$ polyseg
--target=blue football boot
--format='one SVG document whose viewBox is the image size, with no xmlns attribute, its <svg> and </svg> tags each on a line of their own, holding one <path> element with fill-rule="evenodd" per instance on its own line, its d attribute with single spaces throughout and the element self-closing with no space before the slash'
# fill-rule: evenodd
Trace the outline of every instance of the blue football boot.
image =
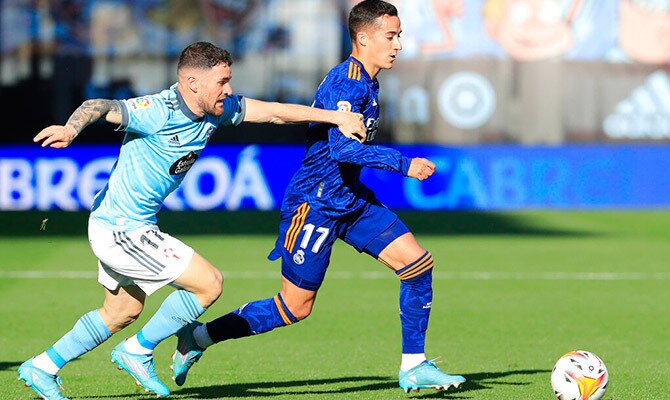
<svg viewBox="0 0 670 400">
<path fill-rule="evenodd" d="M 134 378 L 137 385 L 145 388 L 145 391 L 150 391 L 155 393 L 160 396 L 168 396 L 170 392 L 168 387 L 160 381 L 155 371 L 153 359 L 152 355 L 135 354 L 127 352 L 123 341 L 111 351 L 111 361 L 116 364 L 120 370 L 124 370 Z"/>
<path fill-rule="evenodd" d="M 31 388 L 45 400 L 68 400 L 66 397 L 62 396 L 60 390 L 62 386 L 61 378 L 56 375 L 52 375 L 34 365 L 31 358 L 23 363 L 18 369 L 18 379 L 24 381 L 26 386 Z"/>
<path fill-rule="evenodd" d="M 203 324 L 202 323 L 195 321 L 183 327 L 176 333 L 177 339 L 177 347 L 172 358 L 173 362 L 172 366 L 173 372 L 173 379 L 178 386 L 182 386 L 185 382 L 188 371 L 202 356 L 204 349 L 203 349 L 197 345 L 193 335 L 195 328 Z"/>
<path fill-rule="evenodd" d="M 405 372 L 400 371 L 399 376 L 399 386 L 408 394 L 410 390 L 419 391 L 419 389 L 432 388 L 439 390 L 446 390 L 451 386 L 458 388 L 461 384 L 465 382 L 465 378 L 458 375 L 449 375 L 441 371 L 437 366 L 437 359 L 427 360 Z"/>
</svg>

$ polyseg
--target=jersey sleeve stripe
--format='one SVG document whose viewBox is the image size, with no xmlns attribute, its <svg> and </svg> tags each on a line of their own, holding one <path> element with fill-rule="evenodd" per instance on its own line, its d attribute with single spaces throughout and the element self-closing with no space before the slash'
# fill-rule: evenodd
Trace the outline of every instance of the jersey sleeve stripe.
<svg viewBox="0 0 670 400">
<path fill-rule="evenodd" d="M 362 75 L 360 66 L 353 62 L 349 63 L 348 75 L 347 78 L 355 80 L 360 81 Z"/>
</svg>

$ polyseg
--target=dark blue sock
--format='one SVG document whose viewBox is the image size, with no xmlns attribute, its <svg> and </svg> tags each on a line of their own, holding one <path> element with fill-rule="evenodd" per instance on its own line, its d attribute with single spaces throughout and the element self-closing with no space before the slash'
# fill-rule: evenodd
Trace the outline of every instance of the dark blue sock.
<svg viewBox="0 0 670 400">
<path fill-rule="evenodd" d="M 433 259 L 431 253 L 427 252 L 418 260 L 396 272 L 397 276 L 401 279 L 399 300 L 402 331 L 402 354 L 411 354 L 424 353 L 426 333 L 432 301 L 432 277 Z"/>
<path fill-rule="evenodd" d="M 213 342 L 217 343 L 225 340 L 238 338 L 262 333 L 270 331 L 275 328 L 293 324 L 299 321 L 290 312 L 279 293 L 275 297 L 256 301 L 246 304 L 234 311 L 206 324 L 207 331 Z"/>
</svg>

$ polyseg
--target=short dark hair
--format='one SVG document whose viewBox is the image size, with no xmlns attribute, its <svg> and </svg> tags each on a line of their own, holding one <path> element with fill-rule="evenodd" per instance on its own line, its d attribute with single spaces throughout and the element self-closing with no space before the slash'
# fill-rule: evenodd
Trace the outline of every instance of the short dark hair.
<svg viewBox="0 0 670 400">
<path fill-rule="evenodd" d="M 189 67 L 203 69 L 210 69 L 222 63 L 229 65 L 229 66 L 233 64 L 233 58 L 227 50 L 220 48 L 209 42 L 195 42 L 186 47 L 182 52 L 180 56 L 177 68 L 179 70 L 184 67 Z"/>
<path fill-rule="evenodd" d="M 354 41 L 357 33 L 366 26 L 374 24 L 378 18 L 384 15 L 394 16 L 398 16 L 397 8 L 393 5 L 385 1 L 379 0 L 364 0 L 352 8 L 349 14 L 348 23 L 348 27 L 351 40 Z"/>
</svg>

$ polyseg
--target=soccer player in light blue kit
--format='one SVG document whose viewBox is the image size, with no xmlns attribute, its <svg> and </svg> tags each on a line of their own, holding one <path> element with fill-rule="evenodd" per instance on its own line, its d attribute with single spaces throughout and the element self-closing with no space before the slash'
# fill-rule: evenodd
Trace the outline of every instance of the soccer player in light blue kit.
<svg viewBox="0 0 670 400">
<path fill-rule="evenodd" d="M 377 200 L 373 192 L 359 180 L 362 167 L 370 167 L 397 172 L 423 181 L 433 174 L 435 165 L 425 158 L 409 159 L 396 150 L 380 146 L 365 145 L 374 139 L 379 115 L 377 74 L 383 69 L 391 69 L 400 48 L 400 21 L 395 7 L 387 2 L 376 0 L 365 0 L 354 7 L 349 14 L 349 30 L 352 42 L 352 54 L 347 60 L 330 71 L 317 91 L 314 106 L 319 108 L 363 113 L 368 130 L 366 144 L 342 137 L 338 129 L 321 124 L 311 124 L 307 136 L 307 149 L 301 166 L 287 188 L 282 205 L 278 239 L 269 259 L 282 259 L 282 287 L 280 293 L 271 298 L 251 302 L 213 321 L 203 324 L 196 321 L 177 332 L 178 344 L 173 360 L 174 377 L 177 384 L 182 385 L 191 366 L 200 359 L 205 348 L 217 342 L 263 333 L 276 328 L 293 324 L 309 316 L 329 263 L 332 246 L 338 238 L 377 259 L 395 272 L 400 281 L 400 316 L 402 328 L 402 355 L 399 376 L 399 386 L 406 391 L 427 388 L 446 389 L 460 386 L 465 380 L 462 376 L 446 374 L 437 367 L 435 360 L 427 360 L 424 353 L 425 339 L 432 300 L 432 279 L 433 259 L 430 253 L 421 247 L 407 227 L 396 215 Z"/>
<path fill-rule="evenodd" d="M 68 146 L 84 128 L 100 118 L 120 126 L 118 130 L 126 131 L 119 157 L 112 170 L 107 185 L 96 195 L 89 221 L 89 243 L 99 262 L 99 281 L 104 287 L 105 297 L 102 307 L 83 315 L 71 330 L 45 351 L 23 363 L 18 370 L 20 379 L 46 400 L 62 400 L 58 371 L 68 362 L 91 350 L 137 319 L 147 297 L 163 286 L 170 285 L 178 288 L 166 298 L 156 313 L 138 333 L 116 346 L 111 353 L 112 361 L 132 376 L 138 385 L 161 396 L 169 396 L 170 390 L 156 376 L 152 354 L 157 344 L 200 316 L 222 294 L 222 273 L 187 245 L 158 229 L 156 215 L 167 195 L 176 189 L 196 160 L 217 127 L 248 122 L 299 123 L 316 121 L 336 125 L 350 137 L 364 134 L 365 128 L 360 114 L 324 110 L 306 106 L 265 102 L 234 95 L 230 84 L 232 59 L 228 52 L 206 42 L 196 42 L 183 50 L 177 67 L 178 83 L 158 94 L 125 100 L 86 100 L 71 116 L 64 126 L 51 126 L 41 131 L 33 141 L 59 149 Z"/>
</svg>

